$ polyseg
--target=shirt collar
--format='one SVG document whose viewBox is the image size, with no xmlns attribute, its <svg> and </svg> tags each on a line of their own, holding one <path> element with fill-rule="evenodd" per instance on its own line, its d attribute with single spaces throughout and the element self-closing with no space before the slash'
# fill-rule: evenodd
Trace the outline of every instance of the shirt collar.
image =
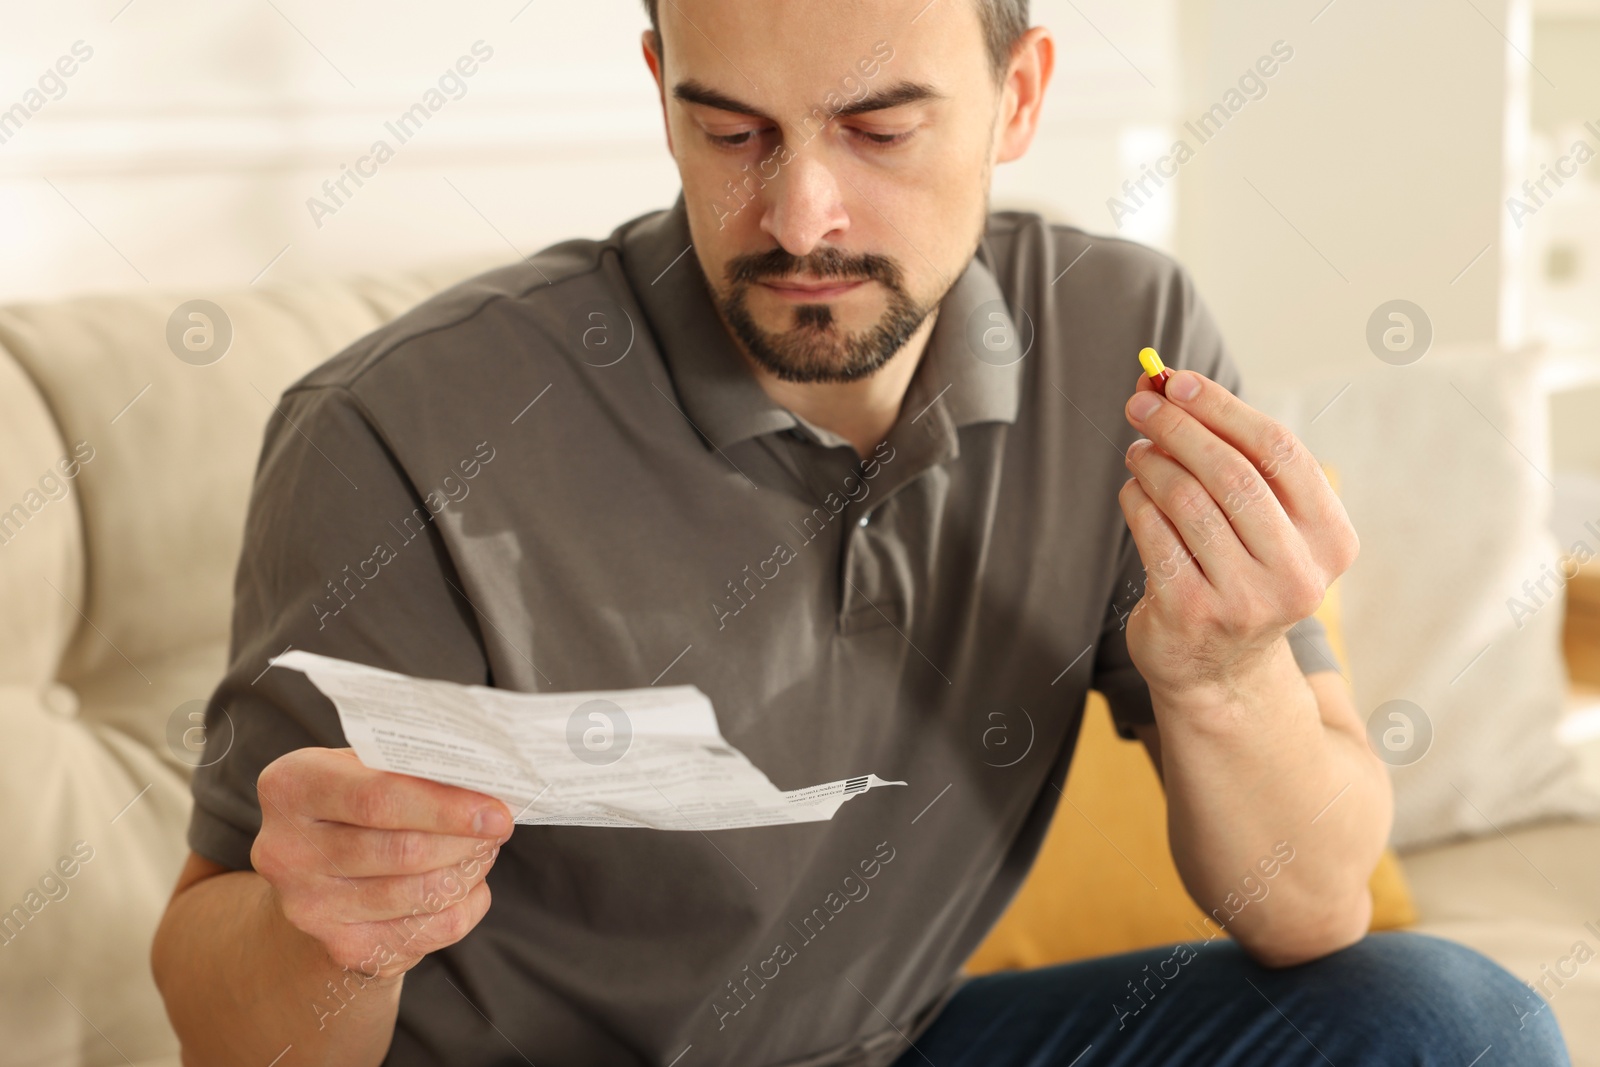
<svg viewBox="0 0 1600 1067">
<path fill-rule="evenodd" d="M 684 199 L 681 194 L 672 208 L 637 222 L 622 237 L 622 263 L 632 288 L 651 325 L 685 414 L 711 447 L 725 447 L 749 438 L 792 428 L 831 445 L 844 440 L 799 419 L 766 394 L 738 351 L 715 308 L 697 256 L 693 253 Z M 986 241 L 942 300 L 932 335 L 902 407 L 901 420 L 913 419 L 939 403 L 955 427 L 986 421 L 1014 422 L 1018 411 L 1020 368 L 1032 341 L 1032 320 L 1024 313 L 1021 337 L 991 269 Z"/>
</svg>

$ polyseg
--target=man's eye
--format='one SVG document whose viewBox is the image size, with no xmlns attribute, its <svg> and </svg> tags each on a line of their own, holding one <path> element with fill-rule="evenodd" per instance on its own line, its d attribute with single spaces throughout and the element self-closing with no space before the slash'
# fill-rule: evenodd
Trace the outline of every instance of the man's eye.
<svg viewBox="0 0 1600 1067">
<path fill-rule="evenodd" d="M 721 135 L 707 133 L 708 139 L 715 145 L 726 148 L 738 148 L 747 146 L 756 135 L 758 131 L 750 131 L 746 130 L 735 134 Z"/>
<path fill-rule="evenodd" d="M 904 143 L 913 135 L 914 129 L 897 133 L 879 133 L 861 129 L 853 129 L 854 135 L 868 144 L 879 147 L 889 147 Z"/>
</svg>

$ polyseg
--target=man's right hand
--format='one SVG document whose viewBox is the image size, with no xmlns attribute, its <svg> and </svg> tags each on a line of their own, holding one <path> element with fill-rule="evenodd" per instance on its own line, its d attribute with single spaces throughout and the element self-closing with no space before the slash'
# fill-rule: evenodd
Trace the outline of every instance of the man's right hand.
<svg viewBox="0 0 1600 1067">
<path fill-rule="evenodd" d="M 490 892 L 484 878 L 514 826 L 509 808 L 497 799 L 465 789 L 365 767 L 350 749 L 300 748 L 279 758 L 262 770 L 257 785 L 263 821 L 250 855 L 253 867 L 267 883 L 286 920 L 319 942 L 337 965 L 359 971 L 367 978 L 399 976 L 430 952 L 454 944 L 474 928 L 490 907 Z"/>
</svg>

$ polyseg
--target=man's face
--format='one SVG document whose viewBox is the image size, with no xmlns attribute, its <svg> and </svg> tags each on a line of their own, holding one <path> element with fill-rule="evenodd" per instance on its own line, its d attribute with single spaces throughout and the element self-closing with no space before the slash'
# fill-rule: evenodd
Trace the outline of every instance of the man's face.
<svg viewBox="0 0 1600 1067">
<path fill-rule="evenodd" d="M 660 0 L 660 22 L 666 60 L 662 77 L 671 147 L 680 171 L 695 250 L 726 324 L 754 359 L 786 381 L 850 381 L 874 373 L 915 333 L 971 259 L 984 224 L 1000 100 L 974 0 L 915 1 L 865 4 L 833 0 Z"/>
</svg>

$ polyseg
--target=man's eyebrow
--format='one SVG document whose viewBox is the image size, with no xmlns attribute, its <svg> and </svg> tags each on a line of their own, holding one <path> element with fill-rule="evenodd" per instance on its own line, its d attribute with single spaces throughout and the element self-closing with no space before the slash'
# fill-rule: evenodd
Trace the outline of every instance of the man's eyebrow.
<svg viewBox="0 0 1600 1067">
<path fill-rule="evenodd" d="M 858 101 L 848 104 L 837 112 L 838 115 L 850 116 L 922 102 L 944 99 L 944 95 L 927 84 L 903 81 L 870 94 Z"/>
<path fill-rule="evenodd" d="M 927 84 L 907 81 L 902 81 L 847 104 L 837 111 L 835 115 L 852 116 L 927 101 L 944 99 L 944 95 Z M 690 78 L 678 84 L 673 89 L 673 96 L 683 102 L 759 118 L 770 118 L 757 108 Z"/>
<path fill-rule="evenodd" d="M 681 101 L 729 112 L 763 118 L 768 117 L 754 107 L 696 81 L 689 79 L 677 84 L 673 91 L 674 97 Z"/>
</svg>

